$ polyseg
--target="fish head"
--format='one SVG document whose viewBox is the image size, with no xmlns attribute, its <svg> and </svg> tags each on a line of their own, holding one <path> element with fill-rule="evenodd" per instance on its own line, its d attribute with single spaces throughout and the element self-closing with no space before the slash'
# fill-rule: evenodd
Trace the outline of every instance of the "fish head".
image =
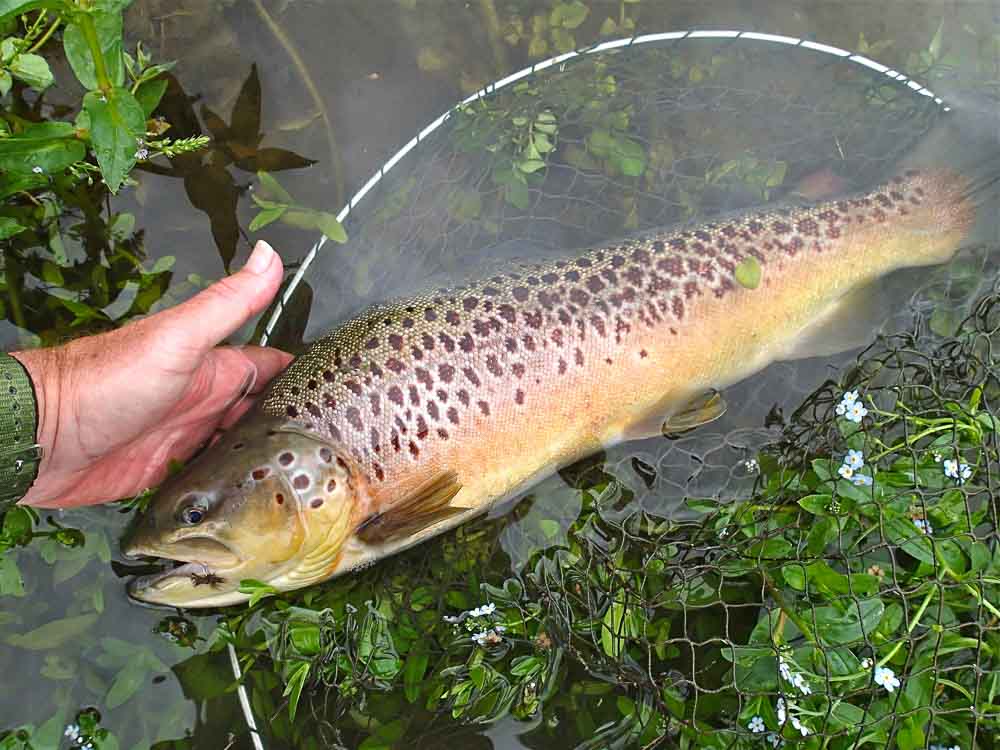
<svg viewBox="0 0 1000 750">
<path fill-rule="evenodd" d="M 356 473 L 342 447 L 297 423 L 259 415 L 238 423 L 180 472 L 170 478 L 160 487 L 121 545 L 126 556 L 155 556 L 183 564 L 163 573 L 135 578 L 128 584 L 130 597 L 148 603 L 184 607 L 220 606 L 249 600 L 250 596 L 239 591 L 241 580 L 254 579 L 286 591 L 328 578 L 337 565 L 341 549 L 358 518 Z"/>
</svg>

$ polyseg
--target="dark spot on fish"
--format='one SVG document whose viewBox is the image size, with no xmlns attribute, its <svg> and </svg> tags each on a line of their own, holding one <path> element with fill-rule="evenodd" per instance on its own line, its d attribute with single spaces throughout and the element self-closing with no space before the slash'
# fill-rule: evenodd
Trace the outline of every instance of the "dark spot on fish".
<svg viewBox="0 0 1000 750">
<path fill-rule="evenodd" d="M 321 498 L 316 497 L 311 500 L 310 505 L 313 509 L 317 509 L 321 507 L 325 501 Z"/>
<path fill-rule="evenodd" d="M 475 309 L 480 301 L 474 297 L 467 297 L 463 299 L 463 307 L 465 311 L 469 312 Z"/>
<path fill-rule="evenodd" d="M 280 505 L 283 504 L 284 500 L 285 499 L 283 494 L 281 493 L 276 493 L 275 496 L 276 503 Z"/>
<path fill-rule="evenodd" d="M 523 405 L 525 400 L 525 394 L 523 390 L 517 389 L 515 393 L 515 401 L 517 405 Z"/>
<path fill-rule="evenodd" d="M 459 325 L 461 321 L 461 317 L 457 312 L 453 310 L 449 310 L 445 316 L 445 320 L 450 324 L 455 326 Z"/>
<path fill-rule="evenodd" d="M 356 407 L 352 406 L 345 411 L 345 416 L 354 429 L 358 431 L 363 431 L 363 425 L 360 416 L 359 410 Z"/>
<path fill-rule="evenodd" d="M 311 402 L 305 402 L 305 408 L 313 417 L 320 418 L 321 416 L 321 411 L 315 403 Z"/>
<path fill-rule="evenodd" d="M 436 421 L 440 418 L 439 410 L 437 404 L 433 401 L 428 401 L 426 408 L 429 416 Z"/>
<path fill-rule="evenodd" d="M 458 392 L 458 396 L 459 400 L 464 406 L 468 406 L 470 402 L 470 397 L 468 392 L 464 389 L 460 389 Z"/>
<path fill-rule="evenodd" d="M 286 467 L 291 465 L 295 461 L 295 457 L 293 453 L 289 452 L 284 452 L 279 455 L 278 460 L 279 464 Z"/>
<path fill-rule="evenodd" d="M 346 388 L 351 391 L 355 395 L 361 395 L 362 391 L 361 387 L 359 383 L 353 380 L 347 380 L 344 384 Z"/>
<path fill-rule="evenodd" d="M 323 377 L 326 382 L 331 382 L 335 379 L 335 375 L 333 371 L 329 370 L 325 370 L 322 374 Z"/>
<path fill-rule="evenodd" d="M 480 410 L 484 416 L 490 416 L 490 409 L 489 404 L 485 401 L 479 400 L 477 404 Z"/>
<path fill-rule="evenodd" d="M 466 333 L 465 332 L 459 341 L 459 348 L 464 352 L 468 353 L 474 350 L 474 341 L 470 334 Z"/>
<path fill-rule="evenodd" d="M 405 317 L 407 318 L 403 318 L 401 323 L 403 327 L 407 329 L 412 328 L 414 324 L 414 320 L 409 317 Z"/>
<path fill-rule="evenodd" d="M 288 405 L 286 408 L 286 413 L 289 417 L 296 418 L 299 416 L 299 412 L 297 408 L 293 405 Z"/>
<path fill-rule="evenodd" d="M 454 340 L 446 334 L 442 333 L 438 335 L 438 341 L 442 344 L 446 351 L 450 353 L 454 351 L 455 347 Z"/>
<path fill-rule="evenodd" d="M 684 305 L 682 299 L 678 296 L 674 296 L 672 299 L 672 311 L 675 317 L 679 320 L 683 319 L 684 311 Z"/>
<path fill-rule="evenodd" d="M 581 277 L 579 272 L 575 270 L 570 270 L 563 275 L 563 279 L 568 282 L 574 283 L 579 281 Z"/>
<path fill-rule="evenodd" d="M 427 307 L 424 312 L 424 316 L 425 320 L 429 322 L 433 322 L 437 320 L 437 312 L 431 307 Z"/>
<path fill-rule="evenodd" d="M 410 385 L 408 388 L 410 403 L 414 406 L 419 406 L 420 402 L 419 397 L 419 393 L 416 386 Z"/>
<path fill-rule="evenodd" d="M 385 480 L 385 474 L 383 469 L 380 464 L 374 463 L 373 469 L 377 480 L 381 482 Z"/>
<path fill-rule="evenodd" d="M 392 429 L 390 441 L 394 451 L 398 453 L 401 449 L 399 435 L 395 428 Z"/>
<path fill-rule="evenodd" d="M 560 358 L 558 362 L 558 374 L 561 375 L 565 374 L 568 366 L 564 359 Z"/>
<path fill-rule="evenodd" d="M 266 478 L 270 475 L 271 471 L 270 467 L 264 466 L 253 470 L 251 474 L 252 479 L 258 481 L 262 480 Z"/>
<path fill-rule="evenodd" d="M 576 265 L 582 268 L 589 268 L 592 264 L 588 258 L 582 257 L 575 260 Z"/>
<path fill-rule="evenodd" d="M 484 295 L 489 296 L 497 296 L 501 291 L 495 287 L 491 286 L 485 286 L 482 291 Z"/>
<path fill-rule="evenodd" d="M 312 484 L 309 476 L 303 473 L 295 476 L 293 480 L 293 488 L 300 490 L 305 490 Z"/>
<path fill-rule="evenodd" d="M 403 394 L 400 388 L 394 385 L 390 387 L 387 393 L 390 400 L 400 406 L 402 406 L 404 401 Z"/>
<path fill-rule="evenodd" d="M 574 353 L 575 361 L 578 366 L 582 366 L 584 363 L 584 356 L 582 351 L 580 348 L 576 348 Z"/>
<path fill-rule="evenodd" d="M 416 437 L 420 440 L 425 439 L 428 434 L 429 429 L 426 421 L 422 415 L 418 415 L 416 420 L 417 428 Z"/>
<path fill-rule="evenodd" d="M 378 417 L 381 413 L 381 409 L 380 398 L 378 394 L 373 392 L 369 394 L 369 398 L 371 410 L 374 416 Z"/>
<path fill-rule="evenodd" d="M 446 416 L 450 422 L 456 425 L 459 424 L 459 417 L 457 409 L 454 407 L 449 407 L 446 412 Z"/>
<path fill-rule="evenodd" d="M 331 493 L 335 491 L 337 487 L 337 480 L 332 478 L 327 481 L 326 487 L 326 492 Z"/>
<path fill-rule="evenodd" d="M 390 370 L 394 372 L 399 373 L 403 371 L 405 367 L 402 361 L 398 359 L 394 358 L 389 358 L 386 362 L 386 367 Z"/>
<path fill-rule="evenodd" d="M 408 444 L 408 449 L 411 455 L 415 458 L 419 457 L 420 452 L 418 447 L 415 442 L 411 440 Z"/>
<path fill-rule="evenodd" d="M 530 295 L 528 288 L 522 286 L 518 286 L 513 288 L 511 293 L 515 300 L 522 302 L 526 301 Z"/>
<path fill-rule="evenodd" d="M 402 348 L 404 340 L 402 336 L 398 334 L 393 333 L 388 336 L 388 342 L 392 348 L 396 351 L 400 351 Z"/>
<path fill-rule="evenodd" d="M 478 387 L 481 383 L 481 382 L 477 374 L 472 368 L 468 367 L 464 367 L 462 371 L 465 376 L 474 386 Z"/>
</svg>

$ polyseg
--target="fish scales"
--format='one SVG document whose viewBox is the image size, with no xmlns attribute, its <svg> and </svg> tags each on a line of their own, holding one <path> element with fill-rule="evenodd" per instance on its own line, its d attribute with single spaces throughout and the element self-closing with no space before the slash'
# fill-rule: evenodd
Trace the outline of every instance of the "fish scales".
<svg viewBox="0 0 1000 750">
<path fill-rule="evenodd" d="M 444 466 L 456 471 L 464 488 L 456 502 L 473 505 L 505 495 L 536 474 L 622 437 L 672 390 L 688 392 L 715 385 L 733 357 L 747 357 L 748 370 L 755 369 L 761 345 L 769 358 L 768 333 L 777 325 L 804 324 L 820 307 L 865 276 L 874 278 L 908 261 L 888 248 L 878 257 L 880 243 L 902 224 L 926 224 L 935 230 L 934 242 L 944 239 L 950 219 L 958 232 L 964 230 L 968 212 L 955 203 L 961 181 L 951 174 L 910 171 L 866 194 L 802 208 L 764 211 L 683 230 L 654 232 L 583 252 L 578 257 L 523 267 L 463 286 L 375 307 L 314 344 L 272 386 L 262 404 L 266 413 L 301 420 L 347 447 L 371 484 L 375 506 L 384 506 Z M 736 268 L 751 256 L 762 267 L 763 282 L 757 290 L 743 288 L 736 280 Z M 696 362 L 690 351 L 707 338 L 717 353 Z M 857 264 L 857 268 L 832 271 L 836 263 Z M 736 325 L 726 319 L 752 314 Z M 788 287 L 795 298 L 779 296 Z"/>
</svg>

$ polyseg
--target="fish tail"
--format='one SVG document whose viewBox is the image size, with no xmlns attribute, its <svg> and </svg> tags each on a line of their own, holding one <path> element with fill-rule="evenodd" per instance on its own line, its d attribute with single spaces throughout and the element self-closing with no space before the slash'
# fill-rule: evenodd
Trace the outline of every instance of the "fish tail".
<svg viewBox="0 0 1000 750">
<path fill-rule="evenodd" d="M 948 197 L 955 205 L 961 205 L 975 215 L 975 227 L 967 237 L 967 241 L 983 242 L 1000 238 L 1000 225 L 996 211 L 987 209 L 1000 203 L 1000 104 L 980 96 L 955 94 L 946 99 L 951 106 L 900 165 L 901 172 L 914 170 L 952 176 Z"/>
</svg>

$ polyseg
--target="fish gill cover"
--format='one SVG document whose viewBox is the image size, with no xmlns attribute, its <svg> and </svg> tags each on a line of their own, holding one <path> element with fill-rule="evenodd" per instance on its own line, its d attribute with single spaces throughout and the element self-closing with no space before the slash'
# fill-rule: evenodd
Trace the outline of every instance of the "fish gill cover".
<svg viewBox="0 0 1000 750">
<path fill-rule="evenodd" d="M 273 738 L 296 747 L 382 747 L 478 741 L 469 725 L 516 719 L 524 746 L 591 748 L 659 747 L 995 747 L 1000 721 L 1000 551 L 997 530 L 998 364 L 994 352 L 1000 317 L 989 247 L 976 245 L 943 269 L 897 274 L 881 290 L 895 303 L 886 330 L 912 331 L 883 338 L 860 355 L 777 365 L 726 393 L 731 409 L 721 422 L 686 435 L 620 446 L 560 472 L 500 520 L 483 520 L 364 572 L 290 596 L 247 582 L 255 597 L 248 611 L 225 615 L 217 647 L 232 642 L 240 655 L 256 718 Z M 316 293 L 309 326 L 313 338 L 387 290 L 404 292 L 519 257 L 550 256 L 647 228 L 691 221 L 780 199 L 796 202 L 796 192 L 862 186 L 885 177 L 944 113 L 939 101 L 854 62 L 808 50 L 740 40 L 688 39 L 588 56 L 528 77 L 457 109 L 383 176 L 348 215 L 346 247 L 321 247 L 302 277 Z"/>
</svg>

